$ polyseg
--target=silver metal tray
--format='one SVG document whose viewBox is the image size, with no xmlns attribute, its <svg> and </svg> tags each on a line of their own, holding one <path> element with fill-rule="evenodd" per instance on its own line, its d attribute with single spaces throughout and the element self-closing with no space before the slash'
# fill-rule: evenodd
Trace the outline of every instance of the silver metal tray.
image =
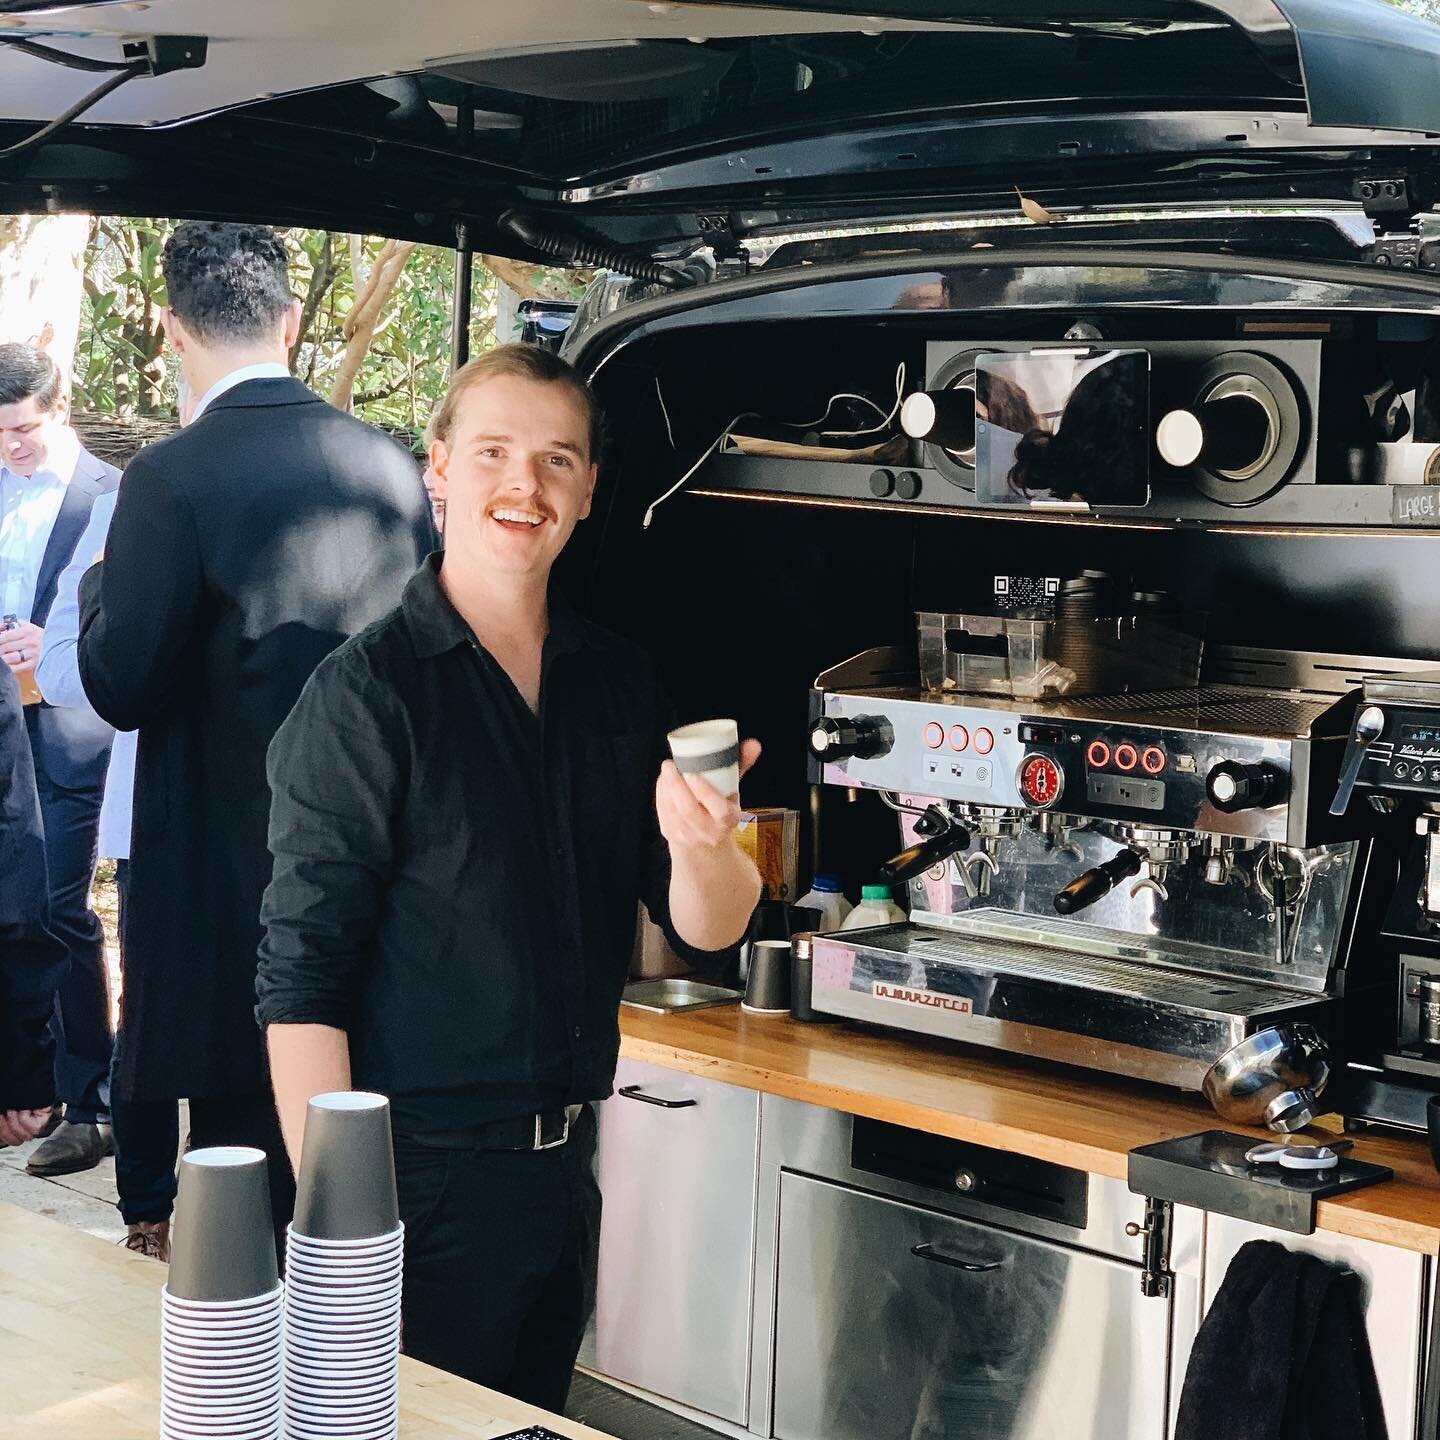
<svg viewBox="0 0 1440 1440">
<path fill-rule="evenodd" d="M 659 1013 L 669 1013 L 736 1003 L 741 999 L 741 992 L 718 986 L 682 978 L 635 981 L 626 986 L 622 998 L 623 1004 Z"/>
</svg>

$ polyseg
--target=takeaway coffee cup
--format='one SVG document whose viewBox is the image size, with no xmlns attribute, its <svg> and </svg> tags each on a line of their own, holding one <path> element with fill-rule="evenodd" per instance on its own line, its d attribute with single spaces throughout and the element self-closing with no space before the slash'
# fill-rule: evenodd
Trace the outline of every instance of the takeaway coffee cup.
<svg viewBox="0 0 1440 1440">
<path fill-rule="evenodd" d="M 699 722 L 671 731 L 668 737 L 676 768 L 684 775 L 699 774 L 723 796 L 737 795 L 739 788 L 739 724 L 734 720 L 717 719 Z"/>
<path fill-rule="evenodd" d="M 169 1295 L 183 1301 L 234 1302 L 269 1295 L 279 1283 L 266 1157 L 263 1151 L 246 1147 L 213 1147 L 187 1152 L 180 1165 L 167 1289 Z"/>
<path fill-rule="evenodd" d="M 383 1095 L 357 1091 L 325 1093 L 311 1098 L 308 1107 L 292 1232 L 320 1241 L 353 1241 L 389 1235 L 397 1230 L 399 1221 L 389 1103 Z"/>
<path fill-rule="evenodd" d="M 791 945 L 789 940 L 758 940 L 752 946 L 748 978 L 742 1008 L 749 1012 L 761 1014 L 790 1014 Z"/>
</svg>

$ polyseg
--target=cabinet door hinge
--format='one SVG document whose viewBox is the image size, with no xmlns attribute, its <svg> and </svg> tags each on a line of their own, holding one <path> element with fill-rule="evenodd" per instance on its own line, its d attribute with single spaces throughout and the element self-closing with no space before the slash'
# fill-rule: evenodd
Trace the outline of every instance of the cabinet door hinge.
<svg viewBox="0 0 1440 1440">
<path fill-rule="evenodd" d="M 1169 1298 L 1174 1277 L 1169 1267 L 1173 1209 L 1172 1202 L 1145 1196 L 1144 1223 L 1129 1222 L 1124 1229 L 1129 1237 L 1142 1239 L 1142 1253 L 1141 1292 L 1147 1298 Z"/>
</svg>

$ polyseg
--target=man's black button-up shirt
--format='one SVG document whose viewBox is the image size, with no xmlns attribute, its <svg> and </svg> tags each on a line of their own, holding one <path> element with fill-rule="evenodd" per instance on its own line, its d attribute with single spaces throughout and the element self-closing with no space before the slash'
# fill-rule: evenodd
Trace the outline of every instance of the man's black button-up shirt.
<svg viewBox="0 0 1440 1440">
<path fill-rule="evenodd" d="M 702 969 L 720 969 L 734 952 L 699 952 L 681 942 L 668 917 L 669 855 L 655 816 L 654 783 L 665 749 L 668 712 L 649 661 L 639 649 L 555 606 L 543 655 L 538 718 L 456 612 L 440 588 L 434 555 L 410 581 L 400 607 L 322 661 L 268 750 L 274 878 L 265 894 L 258 985 L 260 1023 L 323 1023 L 349 1032 L 354 1084 L 391 1096 L 396 1128 L 413 1133 L 454 1129 L 609 1095 L 619 1046 L 618 1005 L 631 958 L 639 901 L 682 955 Z"/>
</svg>

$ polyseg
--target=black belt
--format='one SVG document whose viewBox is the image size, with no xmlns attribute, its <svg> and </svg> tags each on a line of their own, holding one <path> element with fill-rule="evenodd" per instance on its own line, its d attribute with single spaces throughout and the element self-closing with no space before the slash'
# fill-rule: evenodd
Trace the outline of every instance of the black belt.
<svg viewBox="0 0 1440 1440">
<path fill-rule="evenodd" d="M 435 1148 L 470 1151 L 543 1151 L 563 1146 L 569 1140 L 572 1126 L 583 1106 L 574 1105 L 550 1109 L 533 1114 L 489 1123 L 461 1130 L 419 1133 L 409 1137 L 417 1143 Z"/>
</svg>

